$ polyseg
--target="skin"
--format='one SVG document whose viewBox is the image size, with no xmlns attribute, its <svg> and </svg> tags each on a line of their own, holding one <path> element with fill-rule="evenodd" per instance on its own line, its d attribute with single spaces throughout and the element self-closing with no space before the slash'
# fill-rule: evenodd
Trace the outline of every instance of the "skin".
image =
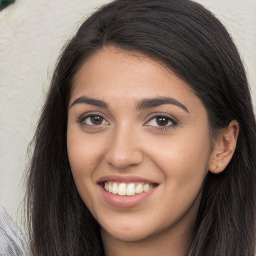
<svg viewBox="0 0 256 256">
<path fill-rule="evenodd" d="M 206 110 L 199 98 L 194 94 L 189 85 L 178 77 L 169 69 L 160 63 L 140 54 L 112 47 L 105 47 L 94 54 L 83 64 L 76 76 L 73 87 L 68 114 L 67 147 L 72 173 L 78 190 L 81 197 L 102 228 L 102 237 L 105 249 L 107 255 L 150 255 L 184 255 L 192 239 L 191 232 L 198 210 L 203 180 L 210 168 L 216 173 L 222 171 L 232 156 L 238 132 L 238 125 L 234 122 L 227 130 L 220 132 L 216 139 L 212 142 Z M 116 207 L 107 203 L 102 194 L 102 188 L 97 182 L 107 175 L 115 175 L 123 177 L 137 177 L 153 180 L 157 185 L 152 194 L 140 203 L 133 207 Z M 162 104 L 158 106 L 149 106 L 138 108 L 138 104 L 145 99 L 151 99 L 158 97 L 166 97 L 175 99 L 175 103 Z M 81 97 L 93 98 L 104 102 L 109 106 L 96 106 L 94 102 L 84 101 Z M 164 122 L 159 122 L 157 115 L 165 117 Z"/>
</svg>

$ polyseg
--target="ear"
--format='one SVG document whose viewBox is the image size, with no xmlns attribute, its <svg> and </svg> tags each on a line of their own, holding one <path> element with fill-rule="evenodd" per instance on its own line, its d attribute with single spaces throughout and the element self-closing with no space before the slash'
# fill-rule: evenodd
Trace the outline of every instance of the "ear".
<svg viewBox="0 0 256 256">
<path fill-rule="evenodd" d="M 221 172 L 224 171 L 230 161 L 231 160 L 235 150 L 238 136 L 239 132 L 239 125 L 237 121 L 236 120 L 232 120 L 227 127 L 219 131 L 218 135 L 217 135 L 215 140 L 214 143 L 213 152 L 212 150 L 210 165 L 209 169 L 211 172 L 216 174 Z"/>
</svg>

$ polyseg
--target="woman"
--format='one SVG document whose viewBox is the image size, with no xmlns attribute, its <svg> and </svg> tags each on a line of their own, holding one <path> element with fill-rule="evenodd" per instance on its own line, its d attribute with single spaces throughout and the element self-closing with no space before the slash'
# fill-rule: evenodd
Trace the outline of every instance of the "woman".
<svg viewBox="0 0 256 256">
<path fill-rule="evenodd" d="M 32 255 L 157 255 L 194 256 L 213 255 L 254 255 L 255 245 L 255 215 L 256 125 L 245 72 L 236 48 L 224 27 L 211 13 L 192 1 L 169 0 L 157 1 L 149 0 L 123 1 L 118 0 L 104 6 L 83 23 L 79 30 L 63 51 L 53 76 L 51 87 L 35 135 L 35 149 L 31 164 L 28 182 L 28 207 L 30 226 Z"/>
</svg>

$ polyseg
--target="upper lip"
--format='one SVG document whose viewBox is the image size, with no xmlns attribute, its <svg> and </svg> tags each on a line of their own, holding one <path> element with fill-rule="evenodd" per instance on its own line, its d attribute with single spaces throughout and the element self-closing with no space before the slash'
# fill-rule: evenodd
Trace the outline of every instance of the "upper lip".
<svg viewBox="0 0 256 256">
<path fill-rule="evenodd" d="M 109 181 L 123 182 L 125 183 L 140 182 L 153 184 L 157 184 L 159 183 L 153 180 L 150 180 L 150 179 L 139 176 L 133 175 L 118 175 L 112 174 L 114 175 L 107 175 L 100 177 L 97 181 L 98 185 L 99 184 Z"/>
</svg>

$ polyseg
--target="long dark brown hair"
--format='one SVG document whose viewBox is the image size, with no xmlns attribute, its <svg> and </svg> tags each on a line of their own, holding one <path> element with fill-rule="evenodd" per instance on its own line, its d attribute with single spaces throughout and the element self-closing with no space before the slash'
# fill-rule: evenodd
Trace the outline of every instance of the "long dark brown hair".
<svg viewBox="0 0 256 256">
<path fill-rule="evenodd" d="M 231 120 L 238 120 L 240 131 L 234 156 L 224 172 L 217 175 L 208 172 L 204 185 L 197 220 L 194 227 L 193 240 L 187 255 L 192 256 L 253 256 L 255 248 L 255 215 L 256 127 L 252 104 L 245 71 L 237 50 L 230 36 L 222 24 L 207 10 L 200 5 L 188 0 L 117 0 L 101 8 L 86 20 L 62 52 L 55 70 L 47 98 L 38 124 L 33 143 L 34 149 L 28 177 L 27 195 L 28 215 L 32 256 L 66 255 L 75 256 L 81 255 L 100 256 L 105 255 L 101 239 L 99 225 L 93 218 L 78 193 L 72 177 L 67 152 L 66 138 L 67 128 L 67 110 L 74 77 L 78 70 L 88 57 L 104 46 L 111 45 L 127 50 L 140 52 L 163 63 L 189 84 L 206 108 L 212 133 L 227 126 Z"/>
</svg>

